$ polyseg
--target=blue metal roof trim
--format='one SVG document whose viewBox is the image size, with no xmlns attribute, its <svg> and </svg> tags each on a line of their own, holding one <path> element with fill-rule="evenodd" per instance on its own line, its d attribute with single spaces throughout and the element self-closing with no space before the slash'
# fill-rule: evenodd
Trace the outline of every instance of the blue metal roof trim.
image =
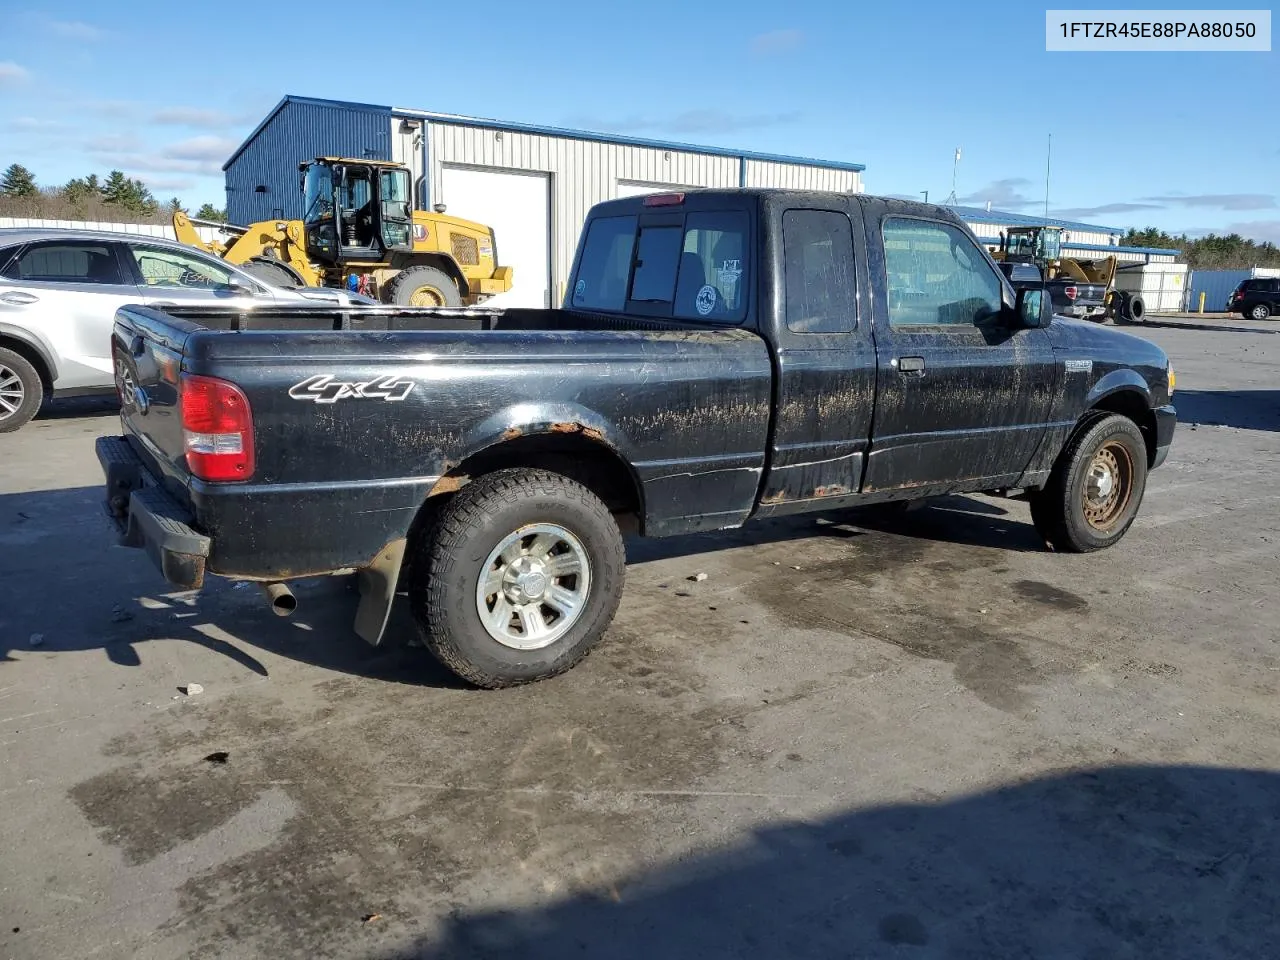
<svg viewBox="0 0 1280 960">
<path fill-rule="evenodd" d="M 286 94 L 241 143 L 221 168 L 225 172 L 231 165 L 248 147 L 289 102 L 347 109 L 355 109 L 383 113 L 390 117 L 392 110 L 388 106 L 296 96 Z"/>
<path fill-rule="evenodd" d="M 534 134 L 664 150 L 672 150 L 733 158 L 784 163 L 858 172 L 865 171 L 865 165 L 858 163 L 764 153 L 726 148 L 626 136 L 531 124 L 470 117 L 465 117 L 397 107 L 392 109 L 392 115 L 415 119 L 423 119 L 464 126 Z"/>
<path fill-rule="evenodd" d="M 1125 228 L 1020 214 L 967 206 L 952 205 L 948 207 L 963 219 L 970 222 L 1021 225 L 1033 226 L 1046 224 L 1071 229 L 1123 234 L 1127 232 Z"/>
<path fill-rule="evenodd" d="M 1069 241 L 1062 244 L 1064 250 L 1080 250 L 1118 252 L 1152 255 L 1169 255 L 1178 256 L 1183 252 L 1179 249 L 1167 248 L 1158 248 L 1078 243 Z M 998 245 L 1000 241 L 999 237 L 980 237 L 976 238 L 983 244 Z"/>
</svg>

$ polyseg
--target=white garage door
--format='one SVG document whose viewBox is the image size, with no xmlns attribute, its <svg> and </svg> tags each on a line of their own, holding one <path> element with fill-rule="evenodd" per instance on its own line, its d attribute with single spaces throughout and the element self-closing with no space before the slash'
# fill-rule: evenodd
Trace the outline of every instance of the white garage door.
<svg viewBox="0 0 1280 960">
<path fill-rule="evenodd" d="M 549 307 L 550 242 L 549 178 L 543 174 L 449 166 L 445 165 L 435 200 L 446 204 L 448 214 L 490 225 L 495 231 L 499 264 L 514 268 L 512 290 L 501 296 L 501 306 Z"/>
</svg>

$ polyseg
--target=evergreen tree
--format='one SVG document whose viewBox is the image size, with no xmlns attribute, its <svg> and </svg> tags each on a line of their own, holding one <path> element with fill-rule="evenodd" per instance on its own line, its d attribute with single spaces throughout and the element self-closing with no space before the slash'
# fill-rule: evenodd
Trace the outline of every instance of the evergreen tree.
<svg viewBox="0 0 1280 960">
<path fill-rule="evenodd" d="M 38 196 L 39 192 L 33 173 L 25 167 L 14 162 L 5 171 L 0 181 L 0 194 L 8 197 L 21 198 L 32 198 Z"/>
</svg>

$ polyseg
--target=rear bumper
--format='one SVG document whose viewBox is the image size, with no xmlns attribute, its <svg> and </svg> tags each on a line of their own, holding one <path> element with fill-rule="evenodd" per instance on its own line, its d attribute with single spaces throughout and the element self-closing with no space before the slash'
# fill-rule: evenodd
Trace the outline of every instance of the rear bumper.
<svg viewBox="0 0 1280 960">
<path fill-rule="evenodd" d="M 1175 408 L 1172 404 L 1157 408 L 1154 412 L 1156 420 L 1156 446 L 1151 469 L 1161 466 L 1167 458 L 1175 430 L 1177 417 Z"/>
<path fill-rule="evenodd" d="M 203 584 L 211 543 L 211 539 L 192 528 L 192 516 L 160 486 L 124 437 L 99 437 L 95 445 L 97 456 L 104 473 L 107 513 L 120 533 L 122 545 L 144 549 L 170 584 L 185 589 L 199 589 Z"/>
</svg>

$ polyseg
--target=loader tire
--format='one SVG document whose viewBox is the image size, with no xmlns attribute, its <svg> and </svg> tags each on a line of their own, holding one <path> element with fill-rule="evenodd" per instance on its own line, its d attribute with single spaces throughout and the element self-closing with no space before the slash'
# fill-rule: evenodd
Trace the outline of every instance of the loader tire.
<svg viewBox="0 0 1280 960">
<path fill-rule="evenodd" d="M 304 279 L 291 267 L 281 261 L 266 257 L 254 257 L 240 266 L 242 270 L 257 279 L 273 287 L 289 289 L 300 288 L 306 286 Z"/>
<path fill-rule="evenodd" d="M 385 298 L 388 304 L 424 307 L 454 307 L 462 305 L 457 283 L 445 272 L 435 267 L 425 266 L 414 266 L 402 270 L 387 284 Z"/>
</svg>

